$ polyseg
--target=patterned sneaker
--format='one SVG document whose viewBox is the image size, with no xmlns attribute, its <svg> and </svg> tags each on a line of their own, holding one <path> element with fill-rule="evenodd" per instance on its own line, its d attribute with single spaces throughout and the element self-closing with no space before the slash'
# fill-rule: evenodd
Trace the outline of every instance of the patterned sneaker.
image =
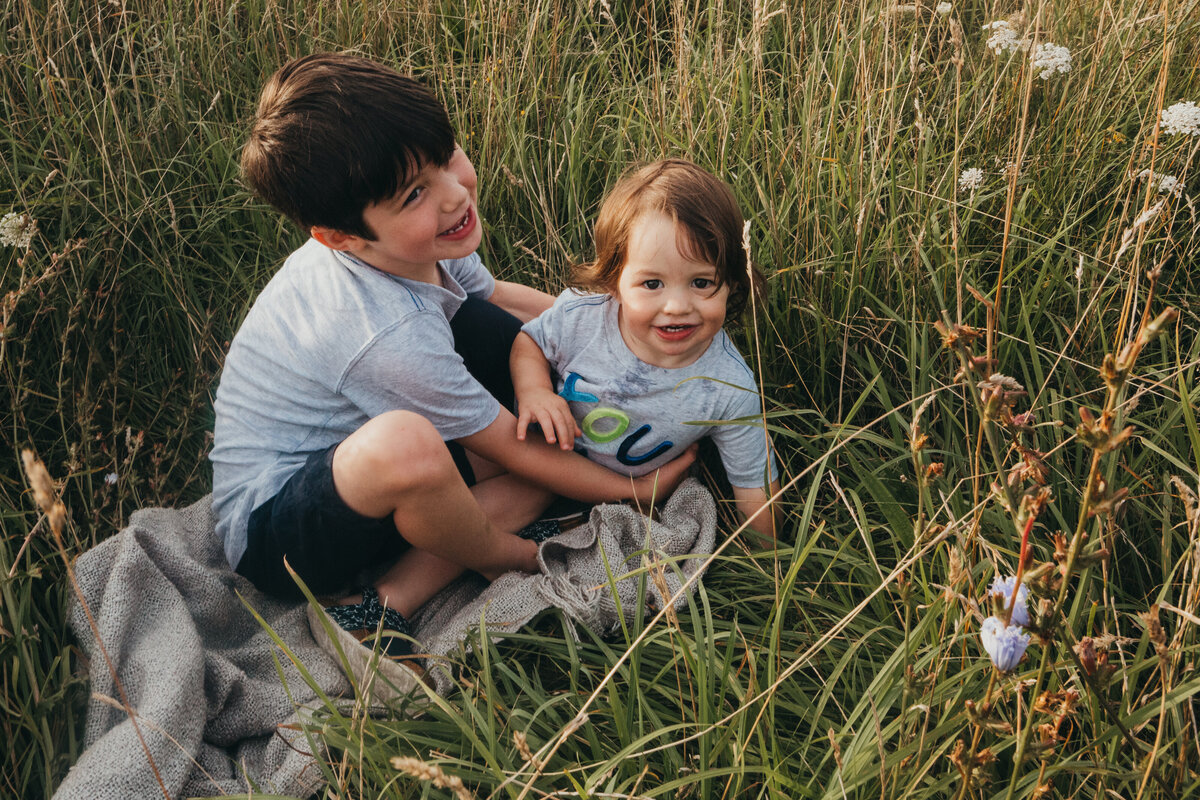
<svg viewBox="0 0 1200 800">
<path fill-rule="evenodd" d="M 384 622 L 385 631 L 379 654 L 372 649 L 373 637 L 377 630 L 377 621 L 368 627 L 346 630 L 338 617 L 350 625 L 360 624 L 373 615 L 361 611 L 345 613 L 339 610 L 369 607 L 374 605 L 368 601 L 350 606 L 336 606 L 324 611 L 317 606 L 309 605 L 305 609 L 311 633 L 319 648 L 334 660 L 357 685 L 371 703 L 382 706 L 401 699 L 409 703 L 425 695 L 418 687 L 425 682 L 425 671 L 418 658 L 391 658 L 393 651 L 411 652 L 413 646 L 408 640 L 389 635 L 392 629 L 407 630 L 411 627 L 400 615 L 393 611 L 385 616 L 393 622 Z M 406 713 L 419 713 L 419 702 Z"/>
<path fill-rule="evenodd" d="M 382 618 L 382 652 L 390 658 L 402 658 L 413 654 L 412 642 L 407 637 L 412 635 L 411 625 L 400 613 L 390 608 L 386 608 L 380 603 L 377 590 L 372 586 L 362 588 L 362 601 L 356 604 L 331 606 L 324 609 L 326 613 L 338 626 L 347 631 L 365 645 L 379 628 Z"/>
<path fill-rule="evenodd" d="M 544 516 L 516 532 L 517 536 L 540 544 L 550 538 L 584 524 L 588 519 L 593 506 L 559 497 L 546 511 Z"/>
<path fill-rule="evenodd" d="M 558 519 L 544 519 L 542 520 L 537 520 L 515 533 L 519 537 L 539 544 L 554 536 L 558 535 L 561 531 Z"/>
</svg>

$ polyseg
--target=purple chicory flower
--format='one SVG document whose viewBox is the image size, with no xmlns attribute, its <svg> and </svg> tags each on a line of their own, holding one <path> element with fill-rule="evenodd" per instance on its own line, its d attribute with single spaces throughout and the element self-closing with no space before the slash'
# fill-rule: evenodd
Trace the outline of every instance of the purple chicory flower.
<svg viewBox="0 0 1200 800">
<path fill-rule="evenodd" d="M 1023 582 L 1017 591 L 1016 604 L 1012 609 L 1011 618 L 1011 623 L 1021 626 L 1029 626 L 1030 620 L 1027 606 L 1028 594 L 1028 588 Z M 1001 595 L 1004 609 L 1009 609 L 1012 602 L 1015 576 L 1001 577 L 996 575 L 989 590 L 989 595 Z"/>
<path fill-rule="evenodd" d="M 1006 625 L 1000 618 L 993 616 L 987 618 L 982 625 L 980 635 L 982 644 L 996 668 L 1005 672 L 1016 668 L 1023 656 L 1031 638 L 1019 625 Z"/>
</svg>

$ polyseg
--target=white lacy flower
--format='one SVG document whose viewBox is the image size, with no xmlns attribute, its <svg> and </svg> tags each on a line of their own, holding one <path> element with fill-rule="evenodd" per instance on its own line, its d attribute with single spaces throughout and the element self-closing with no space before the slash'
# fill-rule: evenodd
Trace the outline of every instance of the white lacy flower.
<svg viewBox="0 0 1200 800">
<path fill-rule="evenodd" d="M 962 170 L 959 177 L 958 184 L 960 191 L 967 192 L 973 194 L 984 183 L 984 174 L 982 169 L 975 167 Z"/>
<path fill-rule="evenodd" d="M 1187 101 L 1174 104 L 1161 112 L 1161 129 L 1163 133 L 1168 134 L 1200 135 L 1200 109 L 1194 101 Z"/>
<path fill-rule="evenodd" d="M 1158 194 L 1163 195 L 1170 195 L 1176 197 L 1180 197 L 1183 192 L 1183 184 L 1176 176 L 1168 174 L 1154 172 L 1148 169 L 1144 169 L 1134 177 L 1140 180 L 1149 180 L 1157 184 L 1156 189 Z"/>
<path fill-rule="evenodd" d="M 18 214 L 14 212 L 9 212 L 0 219 L 0 245 L 11 246 L 26 250 L 31 246 L 33 237 L 36 232 L 37 222 L 26 214 Z"/>
<path fill-rule="evenodd" d="M 105 484 L 110 485 L 114 485 L 118 482 L 119 478 L 118 474 L 114 472 L 110 472 L 104 476 L 104 480 Z"/>
<path fill-rule="evenodd" d="M 985 45 L 999 55 L 1007 51 L 1027 50 L 1029 46 L 1029 41 L 1020 37 L 1018 33 L 1008 21 L 999 20 L 984 25 L 982 30 L 990 30 L 991 34 Z"/>
<path fill-rule="evenodd" d="M 1030 58 L 1032 67 L 1038 73 L 1038 77 L 1045 79 L 1052 77 L 1055 73 L 1066 73 L 1070 71 L 1072 64 L 1072 58 L 1068 48 L 1049 42 L 1038 44 Z"/>
<path fill-rule="evenodd" d="M 949 2 L 940 2 L 936 7 L 936 13 L 941 16 L 947 16 L 952 12 L 953 8 L 952 4 Z"/>
<path fill-rule="evenodd" d="M 1162 175 L 1159 179 L 1157 190 L 1159 194 L 1169 194 L 1178 197 L 1182 194 L 1182 184 L 1176 176 L 1170 175 Z"/>
<path fill-rule="evenodd" d="M 1016 603 L 1012 608 L 1011 623 L 1022 626 L 1027 626 L 1030 620 L 1027 605 L 1029 590 L 1023 582 L 1017 590 Z M 1016 576 L 1002 577 L 996 576 L 989 589 L 989 598 L 993 595 L 1000 595 L 1003 601 L 1003 607 L 1007 610 L 1012 602 L 1014 585 Z"/>
<path fill-rule="evenodd" d="M 995 666 L 1002 671 L 1010 671 L 1016 668 L 1024 654 L 1031 637 L 1018 625 L 1005 625 L 1001 619 L 991 616 L 984 621 L 980 633 L 982 645 Z"/>
</svg>

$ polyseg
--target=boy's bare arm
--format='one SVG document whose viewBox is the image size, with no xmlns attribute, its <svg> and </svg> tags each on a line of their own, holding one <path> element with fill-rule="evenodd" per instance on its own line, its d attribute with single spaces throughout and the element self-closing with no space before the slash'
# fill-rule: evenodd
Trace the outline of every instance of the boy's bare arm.
<svg viewBox="0 0 1200 800">
<path fill-rule="evenodd" d="M 745 518 L 749 518 L 766 505 L 769 498 L 780 491 L 780 482 L 776 480 L 770 484 L 769 489 L 732 487 L 737 510 Z M 776 539 L 779 522 L 779 515 L 775 504 L 771 504 L 750 523 L 749 527 L 761 534 Z"/>
<path fill-rule="evenodd" d="M 468 450 L 503 467 L 508 471 L 562 495 L 587 502 L 606 502 L 618 500 L 635 500 L 644 504 L 666 499 L 684 477 L 696 456 L 696 446 L 654 472 L 635 478 L 614 472 L 571 451 L 565 451 L 534 438 L 523 441 L 516 438 L 516 417 L 502 408 L 497 419 L 482 431 L 458 440 Z"/>
<path fill-rule="evenodd" d="M 515 316 L 523 322 L 528 322 L 542 313 L 553 305 L 554 299 L 551 295 L 523 284 L 497 280 L 492 295 L 488 298 L 490 302 L 504 309 Z"/>
<path fill-rule="evenodd" d="M 564 450 L 573 450 L 574 438 L 583 434 L 574 419 L 567 401 L 554 391 L 549 363 L 535 340 L 522 331 L 516 337 L 510 355 L 510 369 L 519 413 L 516 431 L 518 440 L 525 440 L 528 426 L 533 422 L 540 425 L 548 443 L 556 443 Z"/>
</svg>

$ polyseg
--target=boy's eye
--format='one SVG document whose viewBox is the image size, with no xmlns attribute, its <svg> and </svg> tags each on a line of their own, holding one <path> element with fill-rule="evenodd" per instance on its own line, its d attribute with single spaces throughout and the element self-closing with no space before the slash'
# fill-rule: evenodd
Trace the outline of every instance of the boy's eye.
<svg viewBox="0 0 1200 800">
<path fill-rule="evenodd" d="M 650 279 L 642 282 L 645 289 L 655 290 L 662 287 L 662 282 L 657 279 Z"/>
<path fill-rule="evenodd" d="M 716 284 L 713 280 L 705 278 L 695 278 L 692 283 L 693 287 L 702 290 L 713 288 Z"/>
<path fill-rule="evenodd" d="M 424 187 L 414 187 L 406 197 L 401 205 L 406 206 L 418 199 L 420 195 L 424 192 Z"/>
</svg>

